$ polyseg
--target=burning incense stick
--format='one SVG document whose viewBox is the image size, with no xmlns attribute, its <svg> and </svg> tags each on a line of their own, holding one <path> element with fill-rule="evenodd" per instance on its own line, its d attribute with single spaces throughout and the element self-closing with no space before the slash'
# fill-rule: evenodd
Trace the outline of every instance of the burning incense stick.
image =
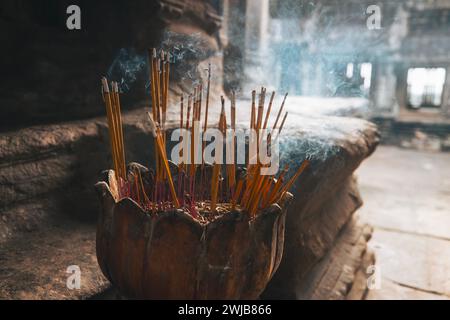
<svg viewBox="0 0 450 320">
<path fill-rule="evenodd" d="M 234 188 L 236 183 L 235 178 L 236 173 L 235 158 L 235 140 L 236 118 L 236 107 L 235 94 L 233 90 L 232 94 L 230 107 L 231 127 L 232 130 L 230 140 L 231 138 L 231 144 L 230 148 L 232 164 L 227 165 L 228 183 L 228 190 L 231 194 L 234 192 Z"/>
<path fill-rule="evenodd" d="M 219 178 L 221 166 L 220 164 L 215 162 L 214 164 L 213 171 L 211 186 L 211 211 L 216 211 L 217 199 L 219 182 Z M 222 133 L 224 132 L 226 128 L 225 111 L 225 102 L 223 96 L 221 96 L 221 106 L 222 104 L 219 125 L 219 129 Z"/>
<path fill-rule="evenodd" d="M 206 131 L 208 124 L 208 114 L 209 108 L 210 90 L 211 71 L 211 65 L 209 62 L 208 66 L 208 70 L 207 87 L 206 97 L 205 114 L 204 123 L 204 127 L 203 131 Z M 204 150 L 204 146 L 203 144 L 203 148 L 202 152 Z"/>
<path fill-rule="evenodd" d="M 279 119 L 284 107 L 285 101 L 287 97 L 288 93 L 286 93 L 284 97 L 280 108 L 278 113 L 274 124 L 273 129 L 276 129 L 278 121 L 279 121 Z"/>
<path fill-rule="evenodd" d="M 125 154 L 123 136 L 123 131 L 121 113 L 120 99 L 119 94 L 119 90 L 117 82 L 114 82 L 113 91 L 114 95 L 115 109 L 114 107 L 115 116 L 115 120 L 117 131 L 118 141 L 120 156 L 120 167 L 122 171 L 122 176 L 125 176 L 125 164 L 126 166 L 125 158 Z"/>
<path fill-rule="evenodd" d="M 109 132 L 112 155 L 116 177 L 119 182 L 120 178 L 126 181 L 125 164 L 125 159 L 123 145 L 123 139 L 122 126 L 120 112 L 120 107 L 118 89 L 113 85 L 112 92 L 110 92 L 107 79 L 103 77 L 102 80 L 102 86 L 107 114 Z"/>
<path fill-rule="evenodd" d="M 286 112 L 281 123 L 279 130 L 280 133 L 283 127 L 288 114 L 288 112 Z"/>
<path fill-rule="evenodd" d="M 266 114 L 266 116 L 264 122 L 263 129 L 266 129 L 267 127 L 268 121 L 270 114 L 273 102 L 274 97 L 275 95 L 275 91 L 273 91 L 271 96 L 270 100 Z"/>
<path fill-rule="evenodd" d="M 250 128 L 253 129 L 255 128 L 255 100 L 256 92 L 254 89 L 252 92 L 252 98 L 251 113 L 250 124 Z"/>
<path fill-rule="evenodd" d="M 263 206 L 267 206 L 269 204 L 270 200 L 274 198 L 280 188 L 281 188 L 285 174 L 288 172 L 289 167 L 286 165 L 284 169 L 279 176 L 275 183 L 270 192 L 267 192 L 263 200 Z M 272 179 L 271 184 L 273 184 L 273 180 Z"/>
<path fill-rule="evenodd" d="M 164 75 L 165 73 L 164 81 L 164 96 L 163 113 L 163 117 L 162 122 L 163 120 L 163 127 L 165 131 L 166 119 L 166 115 L 168 103 L 169 80 L 170 71 L 169 64 L 169 56 L 167 52 L 165 57 L 164 64 Z"/>
<path fill-rule="evenodd" d="M 258 130 L 258 134 L 260 129 L 261 128 L 263 115 L 265 98 L 266 89 L 262 87 L 261 89 L 260 98 L 259 96 L 258 110 L 256 124 L 256 129 Z"/>
<path fill-rule="evenodd" d="M 164 168 L 166 172 L 168 178 L 172 200 L 176 208 L 180 207 L 179 203 L 175 190 L 167 158 L 165 150 L 165 147 L 163 146 L 160 129 L 154 121 L 152 115 L 149 113 L 147 113 L 150 121 L 151 131 L 155 139 L 155 145 L 156 143 L 163 160 Z"/>
<path fill-rule="evenodd" d="M 278 200 L 282 198 L 285 193 L 289 190 L 300 175 L 306 168 L 309 164 L 309 160 L 305 160 L 298 169 L 297 171 L 287 184 L 283 186 L 283 187 L 274 200 Z"/>
</svg>

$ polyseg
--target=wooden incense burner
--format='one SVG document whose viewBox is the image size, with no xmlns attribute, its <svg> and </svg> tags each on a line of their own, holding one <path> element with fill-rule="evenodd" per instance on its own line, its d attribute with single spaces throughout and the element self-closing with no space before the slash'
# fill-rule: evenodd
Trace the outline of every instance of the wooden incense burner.
<svg viewBox="0 0 450 320">
<path fill-rule="evenodd" d="M 103 273 L 126 297 L 144 299 L 254 299 L 258 298 L 277 269 L 283 253 L 286 208 L 292 197 L 288 191 L 310 162 L 305 159 L 292 177 L 287 180 L 288 165 L 276 176 L 264 175 L 263 170 L 266 166 L 258 156 L 250 157 L 240 174 L 235 161 L 222 165 L 220 160 L 208 165 L 203 157 L 198 165 L 188 159 L 195 159 L 198 150 L 205 151 L 205 144 L 196 143 L 195 123 L 200 124 L 203 117 L 203 133 L 208 129 L 208 119 L 211 67 L 208 67 L 205 108 L 202 112 L 203 84 L 196 85 L 187 100 L 186 123 L 184 119 L 184 97 L 180 99 L 179 128 L 191 133 L 180 163 L 171 165 L 166 149 L 167 133 L 166 123 L 169 91 L 170 58 L 167 52 L 161 51 L 159 59 L 155 48 L 149 54 L 152 107 L 148 115 L 149 125 L 154 144 L 155 172 L 137 164 L 126 165 L 119 91 L 118 83 L 102 78 L 102 95 L 105 103 L 114 171 L 108 171 L 104 180 L 96 184 L 102 206 L 97 229 L 97 257 Z M 250 128 L 258 134 L 252 143 L 267 142 L 266 147 L 277 142 L 287 116 L 287 111 L 279 124 L 287 94 L 286 92 L 272 128 L 277 131 L 265 136 L 275 92 L 272 93 L 266 112 L 265 107 L 266 88 L 262 87 L 257 102 L 256 91 L 252 91 Z M 218 128 L 225 138 L 228 125 L 225 109 L 225 99 L 222 95 Z M 236 100 L 233 92 L 230 102 L 230 128 L 236 130 Z M 233 139 L 231 150 L 235 148 Z"/>
<path fill-rule="evenodd" d="M 97 228 L 97 259 L 103 273 L 116 287 L 124 297 L 138 299 L 257 299 L 263 291 L 279 265 L 283 252 L 286 208 L 293 197 L 287 192 L 279 202 L 271 205 L 252 217 L 247 213 L 238 209 L 220 214 L 211 221 L 201 222 L 179 208 L 160 212 L 149 212 L 128 196 L 118 200 L 118 191 L 114 173 L 111 169 L 106 178 L 95 185 L 102 205 Z"/>
</svg>

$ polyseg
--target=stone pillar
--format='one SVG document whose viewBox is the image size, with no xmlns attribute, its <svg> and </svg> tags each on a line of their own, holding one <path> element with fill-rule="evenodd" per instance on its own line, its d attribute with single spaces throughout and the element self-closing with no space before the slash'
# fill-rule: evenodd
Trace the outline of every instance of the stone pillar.
<svg viewBox="0 0 450 320">
<path fill-rule="evenodd" d="M 447 66 L 446 71 L 446 77 L 444 87 L 443 89 L 442 100 L 441 110 L 443 115 L 447 117 L 450 117 L 450 66 Z"/>
<path fill-rule="evenodd" d="M 353 61 L 353 72 L 352 81 L 355 83 L 359 83 L 357 84 L 361 85 L 363 84 L 363 80 L 361 76 L 361 64 L 359 61 L 355 61 L 354 63 Z"/>
<path fill-rule="evenodd" d="M 396 117 L 398 113 L 398 104 L 396 98 L 396 79 L 394 65 L 392 62 L 382 62 L 378 61 L 373 64 L 373 72 L 371 98 L 372 112 L 374 116 L 391 117 Z"/>
<path fill-rule="evenodd" d="M 407 95 L 407 82 L 408 66 L 406 65 L 398 65 L 395 71 L 397 80 L 396 87 L 396 96 L 399 109 L 406 109 L 407 107 L 408 102 Z"/>
<path fill-rule="evenodd" d="M 324 74 L 323 65 L 320 63 L 316 63 L 315 66 L 315 73 L 314 82 L 313 95 L 317 96 L 321 96 L 323 93 Z"/>
<path fill-rule="evenodd" d="M 245 37 L 245 54 L 244 73 L 245 77 L 243 86 L 244 94 L 250 90 L 254 89 L 256 86 L 267 85 L 267 70 L 266 66 L 269 37 L 269 0 L 247 0 L 246 6 Z"/>
<path fill-rule="evenodd" d="M 230 5 L 229 0 L 223 0 L 222 5 L 222 26 L 219 30 L 220 42 L 221 40 L 222 47 L 226 47 L 228 46 L 229 38 L 228 32 L 229 28 L 230 16 Z"/>
<path fill-rule="evenodd" d="M 313 92 L 312 94 L 315 79 L 313 75 L 314 71 L 313 70 L 314 66 L 310 61 L 306 60 L 301 62 L 301 66 L 300 71 L 302 75 L 300 86 L 300 90 L 299 94 L 309 96 L 313 95 Z"/>
</svg>

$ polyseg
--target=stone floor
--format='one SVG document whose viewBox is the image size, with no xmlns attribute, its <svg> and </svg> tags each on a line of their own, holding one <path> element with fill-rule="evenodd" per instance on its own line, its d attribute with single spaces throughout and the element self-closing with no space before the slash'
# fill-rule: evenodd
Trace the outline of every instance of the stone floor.
<svg viewBox="0 0 450 320">
<path fill-rule="evenodd" d="M 364 205 L 359 211 L 362 219 L 374 226 L 374 233 L 369 245 L 376 253 L 377 269 L 381 278 L 379 289 L 372 289 L 366 299 L 450 299 L 450 153 L 431 153 L 402 149 L 395 147 L 379 146 L 376 152 L 360 166 L 357 172 Z"/>
</svg>

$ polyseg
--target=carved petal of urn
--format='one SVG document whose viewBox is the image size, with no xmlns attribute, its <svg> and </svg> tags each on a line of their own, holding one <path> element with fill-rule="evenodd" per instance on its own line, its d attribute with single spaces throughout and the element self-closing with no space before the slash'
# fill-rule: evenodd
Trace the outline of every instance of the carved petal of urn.
<svg viewBox="0 0 450 320">
<path fill-rule="evenodd" d="M 274 204 L 259 213 L 251 220 L 245 212 L 236 211 L 228 212 L 207 223 L 202 223 L 182 210 L 153 213 L 146 212 L 133 199 L 125 198 L 116 201 L 114 186 L 111 182 L 99 181 L 96 186 L 101 203 L 101 211 L 98 219 L 96 248 L 98 262 L 103 273 L 119 291 L 125 297 L 137 299 L 257 299 L 277 269 L 283 253 L 286 208 L 293 197 L 288 193 L 279 204 Z"/>
</svg>

